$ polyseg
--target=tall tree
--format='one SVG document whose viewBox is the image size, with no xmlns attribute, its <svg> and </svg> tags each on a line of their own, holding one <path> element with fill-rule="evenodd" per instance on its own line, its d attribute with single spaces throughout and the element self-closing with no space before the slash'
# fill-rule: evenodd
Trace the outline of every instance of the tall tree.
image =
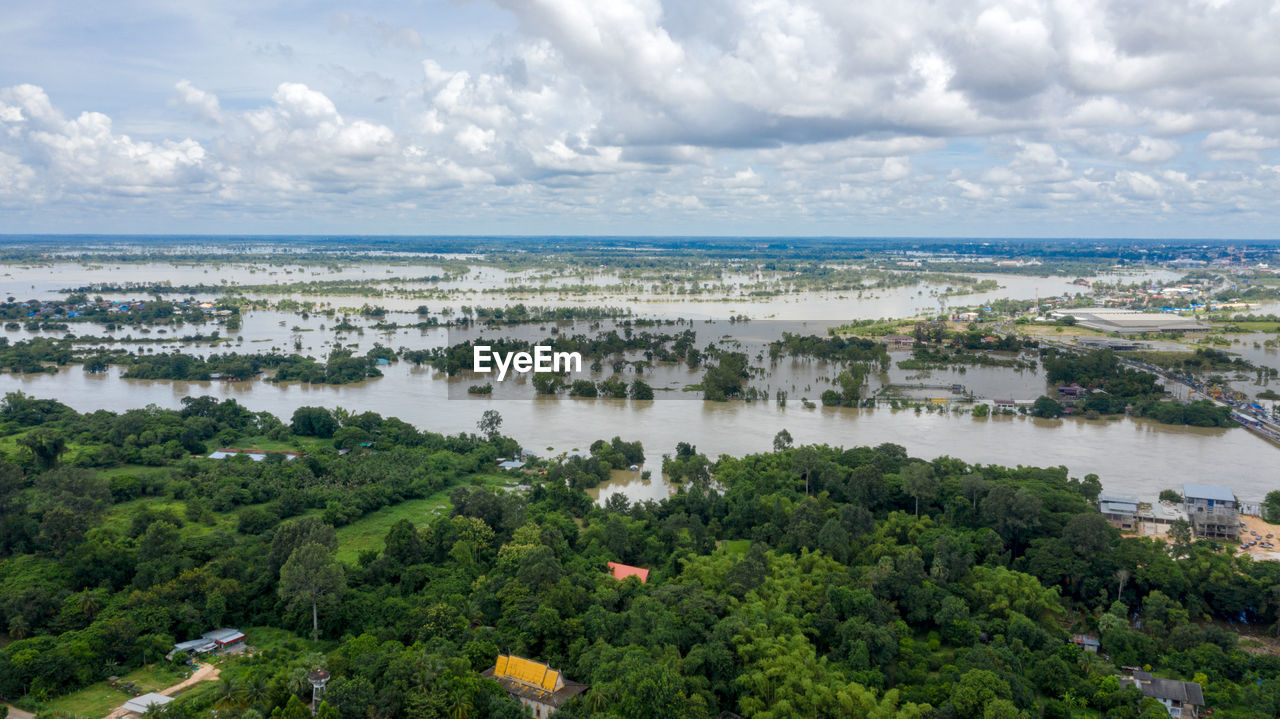
<svg viewBox="0 0 1280 719">
<path fill-rule="evenodd" d="M 290 608 L 307 603 L 311 604 L 313 623 L 313 641 L 318 640 L 318 607 L 321 601 L 334 597 L 345 588 L 344 570 L 337 563 L 327 548 L 312 541 L 297 548 L 281 568 L 279 590 L 280 595 L 289 601 Z"/>
<path fill-rule="evenodd" d="M 919 517 L 919 508 L 921 499 L 928 501 L 937 495 L 939 488 L 939 482 L 934 474 L 932 466 L 921 463 L 916 463 L 904 468 L 902 478 L 904 491 L 915 499 L 915 515 Z"/>
<path fill-rule="evenodd" d="M 20 445 L 28 449 L 34 457 L 37 465 L 41 470 L 48 470 L 56 466 L 59 457 L 66 450 L 66 438 L 59 432 L 42 427 L 33 430 L 19 437 L 17 441 Z"/>
</svg>

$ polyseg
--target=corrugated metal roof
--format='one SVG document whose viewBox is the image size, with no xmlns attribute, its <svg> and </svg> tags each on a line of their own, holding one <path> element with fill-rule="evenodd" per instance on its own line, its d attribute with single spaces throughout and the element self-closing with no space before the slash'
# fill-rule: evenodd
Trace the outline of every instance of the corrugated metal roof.
<svg viewBox="0 0 1280 719">
<path fill-rule="evenodd" d="M 145 713 L 152 705 L 164 705 L 173 701 L 172 698 L 161 694 L 152 692 L 134 698 L 129 700 L 123 705 L 126 710 L 140 714 Z"/>
<path fill-rule="evenodd" d="M 1102 494 L 1097 498 L 1101 501 L 1128 503 L 1137 504 L 1138 500 L 1137 499 L 1116 495 Z"/>
<path fill-rule="evenodd" d="M 1126 681 L 1137 686 L 1145 696 L 1161 699 L 1174 700 L 1199 706 L 1204 706 L 1202 687 L 1197 683 L 1155 677 L 1149 673 L 1135 671 L 1132 679 Z M 1122 686 L 1127 682 L 1122 681 Z"/>
<path fill-rule="evenodd" d="M 1217 501 L 1235 501 L 1235 496 L 1233 491 L 1226 487 L 1210 485 L 1192 484 L 1182 484 L 1184 498 L 1210 499 Z"/>
<path fill-rule="evenodd" d="M 246 636 L 238 630 L 233 628 L 222 628 L 204 633 L 203 638 L 216 642 L 221 645 L 232 643 L 243 640 Z"/>
</svg>

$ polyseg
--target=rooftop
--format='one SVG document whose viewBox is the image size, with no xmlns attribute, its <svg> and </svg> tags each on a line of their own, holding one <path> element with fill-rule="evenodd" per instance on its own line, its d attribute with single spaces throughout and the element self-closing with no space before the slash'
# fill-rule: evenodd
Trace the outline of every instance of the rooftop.
<svg viewBox="0 0 1280 719">
<path fill-rule="evenodd" d="M 152 692 L 136 697 L 125 702 L 123 708 L 128 711 L 140 714 L 145 713 L 151 706 L 156 705 L 162 706 L 173 701 L 171 697 Z"/>
<path fill-rule="evenodd" d="M 221 645 L 237 642 L 245 639 L 245 635 L 237 629 L 231 628 L 222 628 L 205 633 L 203 636 L 204 639 L 216 642 Z"/>
<path fill-rule="evenodd" d="M 1166 312 L 1161 313 L 1143 312 L 1117 308 L 1093 308 L 1091 309 L 1078 309 L 1058 310 L 1051 313 L 1057 317 L 1071 316 L 1075 318 L 1078 325 L 1103 331 L 1123 333 L 1206 330 L 1208 326 L 1193 318 Z"/>
<path fill-rule="evenodd" d="M 1135 513 L 1138 508 L 1138 500 L 1114 498 L 1099 498 L 1099 511 L 1108 514 Z"/>
<path fill-rule="evenodd" d="M 1184 498 L 1209 499 L 1217 501 L 1222 501 L 1235 502 L 1235 497 L 1234 492 L 1228 488 L 1220 486 L 1195 484 L 1182 484 Z"/>
<path fill-rule="evenodd" d="M 558 708 L 574 696 L 588 689 L 586 685 L 565 680 L 559 670 L 552 669 L 547 664 L 511 655 L 498 655 L 494 668 L 483 671 L 481 675 L 498 681 L 509 694 L 545 704 Z"/>
<path fill-rule="evenodd" d="M 633 576 L 637 577 L 641 583 L 646 583 L 650 570 L 622 564 L 614 562 L 606 562 L 614 578 L 620 580 Z"/>
<path fill-rule="evenodd" d="M 1201 686 L 1197 683 L 1170 679 L 1158 678 L 1146 672 L 1134 671 L 1131 679 L 1121 679 L 1121 686 L 1130 685 L 1137 686 L 1145 696 L 1161 699 L 1173 700 L 1198 706 L 1204 706 L 1204 699 Z"/>
</svg>

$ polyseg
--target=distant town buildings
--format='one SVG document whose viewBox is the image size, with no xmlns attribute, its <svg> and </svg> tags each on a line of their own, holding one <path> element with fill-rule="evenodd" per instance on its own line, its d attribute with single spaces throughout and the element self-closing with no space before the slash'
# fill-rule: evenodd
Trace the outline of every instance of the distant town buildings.
<svg viewBox="0 0 1280 719">
<path fill-rule="evenodd" d="M 1113 332 L 1123 334 L 1173 332 L 1208 332 L 1210 326 L 1190 317 L 1164 312 L 1144 312 L 1115 308 L 1056 309 L 1050 314 L 1055 318 L 1073 317 L 1079 326 L 1104 332 Z"/>
</svg>

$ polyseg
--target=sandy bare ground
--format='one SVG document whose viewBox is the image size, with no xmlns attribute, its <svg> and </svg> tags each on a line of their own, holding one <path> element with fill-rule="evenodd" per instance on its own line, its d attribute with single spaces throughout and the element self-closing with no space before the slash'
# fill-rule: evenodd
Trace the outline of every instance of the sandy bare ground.
<svg viewBox="0 0 1280 719">
<path fill-rule="evenodd" d="M 170 696 L 202 681 L 217 681 L 220 676 L 220 669 L 212 664 L 201 664 L 190 677 L 178 683 L 159 691 L 163 695 Z M 122 706 L 107 715 L 103 719 L 119 719 L 131 713 Z M 19 716 L 15 719 L 32 719 L 32 714 L 25 717 Z M 11 712 L 11 718 L 15 717 Z"/>
<path fill-rule="evenodd" d="M 1246 526 L 1241 535 L 1242 539 L 1258 539 L 1248 532 L 1257 531 L 1261 536 L 1260 541 L 1268 541 L 1278 548 L 1270 550 L 1256 545 L 1247 550 L 1240 550 L 1238 544 L 1236 548 L 1237 554 L 1247 554 L 1255 560 L 1267 560 L 1280 561 L 1280 525 L 1269 524 L 1258 517 L 1241 515 L 1240 520 L 1244 522 Z M 1266 539 L 1267 534 L 1275 535 L 1270 539 Z"/>
<path fill-rule="evenodd" d="M 35 715 L 33 713 L 22 710 L 12 706 L 13 705 L 6 705 L 9 711 L 8 715 L 9 719 L 34 719 Z"/>
</svg>

